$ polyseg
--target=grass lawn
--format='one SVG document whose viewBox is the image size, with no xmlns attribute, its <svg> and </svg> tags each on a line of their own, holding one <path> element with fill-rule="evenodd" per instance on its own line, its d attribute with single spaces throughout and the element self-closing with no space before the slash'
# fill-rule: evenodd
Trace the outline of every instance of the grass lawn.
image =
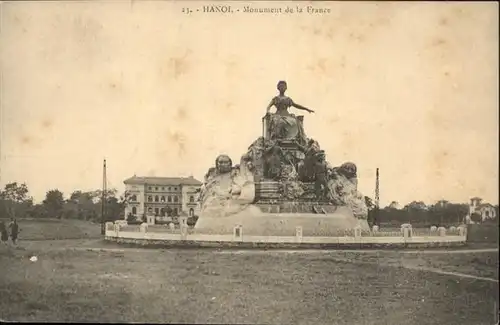
<svg viewBox="0 0 500 325">
<path fill-rule="evenodd" d="M 62 247 L 55 248 L 48 242 L 37 245 L 27 245 L 22 249 L 0 247 L 0 317 L 6 320 L 33 321 L 138 322 L 177 323 L 299 324 L 437 324 L 493 325 L 493 303 L 498 297 L 498 283 L 456 277 L 389 266 L 397 262 L 404 263 L 436 263 L 453 267 L 463 264 L 469 265 L 469 274 L 477 274 L 474 265 L 494 265 L 499 262 L 497 253 L 443 255 L 433 254 L 424 255 L 389 252 L 357 253 L 329 252 L 324 254 L 271 252 L 237 253 L 209 250 L 169 250 L 125 249 L 121 252 L 76 250 Z M 32 255 L 38 256 L 38 262 L 29 262 Z M 79 242 L 78 247 L 85 247 L 84 242 Z M 70 247 L 71 241 L 63 241 Z"/>
<path fill-rule="evenodd" d="M 33 219 L 17 219 L 18 224 L 21 231 L 19 235 L 19 240 L 45 240 L 66 239 L 89 238 L 100 238 L 100 224 L 95 224 L 88 221 L 74 220 L 40 219 L 41 220 Z M 10 220 L 5 219 L 7 225 Z"/>
</svg>

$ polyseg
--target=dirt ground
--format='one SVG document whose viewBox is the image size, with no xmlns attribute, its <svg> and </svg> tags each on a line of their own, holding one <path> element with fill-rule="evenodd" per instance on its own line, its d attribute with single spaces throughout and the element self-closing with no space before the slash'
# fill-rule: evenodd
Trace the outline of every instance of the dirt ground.
<svg viewBox="0 0 500 325">
<path fill-rule="evenodd" d="M 472 324 L 495 324 L 494 302 L 498 300 L 498 282 L 463 277 L 413 269 L 419 266 L 449 270 L 470 275 L 498 279 L 498 252 L 459 254 L 384 252 L 307 252 L 264 251 L 172 250 L 131 249 L 93 240 L 60 240 L 62 241 L 22 242 L 18 249 L 0 247 L 0 317 L 4 320 L 29 321 L 136 322 L 177 323 L 300 324 Z M 37 262 L 30 261 L 31 256 L 37 256 Z"/>
</svg>

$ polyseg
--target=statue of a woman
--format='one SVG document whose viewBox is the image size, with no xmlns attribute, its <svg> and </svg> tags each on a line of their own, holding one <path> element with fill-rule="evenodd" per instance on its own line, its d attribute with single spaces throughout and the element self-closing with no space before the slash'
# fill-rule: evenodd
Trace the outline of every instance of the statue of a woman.
<svg viewBox="0 0 500 325">
<path fill-rule="evenodd" d="M 291 98 L 285 95 L 287 89 L 287 85 L 286 81 L 278 81 L 277 88 L 280 94 L 274 97 L 269 104 L 266 111 L 266 116 L 271 116 L 270 121 L 271 139 L 285 139 L 289 140 L 297 138 L 297 137 L 304 138 L 304 133 L 302 129 L 302 125 L 298 122 L 296 117 L 288 112 L 288 107 L 294 107 L 298 109 L 313 113 L 314 111 L 293 102 Z M 270 110 L 272 106 L 276 106 L 276 113 L 271 115 Z"/>
</svg>

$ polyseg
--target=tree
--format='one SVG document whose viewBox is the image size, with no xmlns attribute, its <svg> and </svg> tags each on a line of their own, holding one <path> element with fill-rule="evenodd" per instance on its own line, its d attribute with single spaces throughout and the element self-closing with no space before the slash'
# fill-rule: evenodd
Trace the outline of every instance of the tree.
<svg viewBox="0 0 500 325">
<path fill-rule="evenodd" d="M 471 218 L 472 221 L 476 223 L 481 223 L 482 221 L 482 216 L 478 213 L 473 213 L 470 218 Z"/>
<path fill-rule="evenodd" d="M 44 199 L 43 204 L 49 216 L 59 218 L 61 219 L 64 206 L 64 201 L 62 192 L 56 189 L 47 191 L 45 201 Z"/>
<path fill-rule="evenodd" d="M 396 201 L 392 201 L 387 208 L 390 209 L 399 209 L 400 207 L 399 203 Z"/>
<path fill-rule="evenodd" d="M 8 216 L 14 218 L 20 215 L 27 214 L 33 205 L 33 199 L 28 196 L 29 191 L 27 186 L 25 183 L 19 184 L 16 182 L 5 184 L 4 190 L 0 190 L 0 213 Z"/>
<path fill-rule="evenodd" d="M 403 208 L 406 210 L 427 210 L 428 208 L 424 202 L 422 201 L 414 201 L 408 204 Z"/>
<path fill-rule="evenodd" d="M 374 209 L 375 207 L 375 205 L 373 201 L 370 197 L 366 196 L 363 198 L 365 199 L 365 203 L 369 211 Z"/>
<path fill-rule="evenodd" d="M 37 204 L 33 206 L 28 213 L 29 216 L 33 218 L 46 218 L 48 217 L 48 213 L 44 205 L 42 204 Z"/>
</svg>

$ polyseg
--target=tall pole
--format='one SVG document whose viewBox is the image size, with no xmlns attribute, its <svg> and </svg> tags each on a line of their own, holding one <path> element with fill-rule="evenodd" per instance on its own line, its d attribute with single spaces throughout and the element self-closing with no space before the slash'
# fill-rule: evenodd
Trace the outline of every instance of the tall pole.
<svg viewBox="0 0 500 325">
<path fill-rule="evenodd" d="M 375 194 L 375 205 L 376 209 L 379 209 L 379 199 L 380 201 L 379 192 L 379 168 L 376 168 L 376 177 Z"/>
<path fill-rule="evenodd" d="M 376 168 L 376 175 L 375 194 L 375 209 L 374 224 L 377 225 L 379 224 L 379 206 L 380 202 L 379 189 L 379 168 Z"/>
<path fill-rule="evenodd" d="M 103 167 L 103 183 L 102 190 L 101 215 L 101 235 L 105 235 L 105 225 L 106 205 L 106 193 L 107 189 L 106 172 L 106 161 L 104 158 Z"/>
</svg>

